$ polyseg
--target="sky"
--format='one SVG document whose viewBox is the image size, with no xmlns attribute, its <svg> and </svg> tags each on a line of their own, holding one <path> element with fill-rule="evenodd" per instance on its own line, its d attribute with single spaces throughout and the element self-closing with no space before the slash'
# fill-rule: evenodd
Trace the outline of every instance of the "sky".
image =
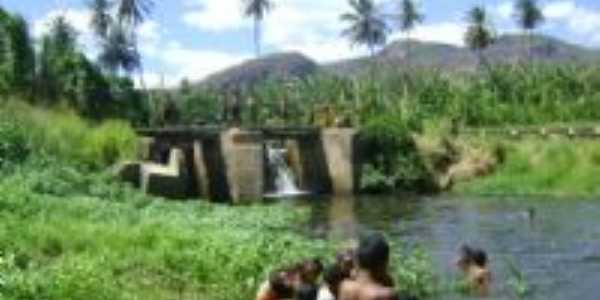
<svg viewBox="0 0 600 300">
<path fill-rule="evenodd" d="M 152 15 L 139 29 L 139 40 L 144 66 L 144 78 L 147 85 L 153 87 L 178 85 L 184 77 L 195 82 L 214 72 L 240 63 L 254 56 L 252 20 L 243 17 L 242 0 L 155 0 L 155 5 Z M 286 51 L 298 51 L 321 63 L 360 56 L 366 53 L 365 49 L 352 46 L 340 33 L 346 25 L 339 21 L 339 15 L 349 10 L 347 0 L 274 0 L 274 8 L 264 21 L 263 47 L 265 54 Z M 462 46 L 465 27 L 465 11 L 477 4 L 484 4 L 492 18 L 492 22 L 499 33 L 517 32 L 512 16 L 513 0 L 420 0 L 418 5 L 425 16 L 424 22 L 415 29 L 410 38 L 447 43 Z M 538 31 L 573 43 L 600 49 L 600 0 L 539 0 L 547 20 Z M 78 31 L 80 45 L 92 60 L 97 54 L 97 42 L 91 33 L 90 24 L 91 13 L 86 7 L 87 0 L 0 0 L 0 5 L 12 12 L 19 13 L 29 21 L 33 38 L 38 39 L 48 30 L 49 21 L 62 13 Z M 377 4 L 388 12 L 396 11 L 399 0 L 376 0 Z M 405 37 L 396 31 L 390 37 L 391 41 Z"/>
</svg>

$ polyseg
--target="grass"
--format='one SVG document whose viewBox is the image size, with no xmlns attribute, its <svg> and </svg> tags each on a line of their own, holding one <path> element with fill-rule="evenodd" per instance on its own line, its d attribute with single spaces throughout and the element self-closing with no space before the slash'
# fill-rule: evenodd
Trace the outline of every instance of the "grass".
<svg viewBox="0 0 600 300">
<path fill-rule="evenodd" d="M 230 207 L 214 206 L 198 202 L 174 203 L 151 198 L 114 182 L 106 175 L 85 175 L 72 168 L 55 166 L 52 162 L 41 162 L 31 166 L 22 167 L 0 182 L 0 192 L 4 195 L 0 205 L 0 256 L 4 259 L 0 271 L 0 295 L 5 299 L 249 299 L 268 270 L 283 262 L 326 253 L 329 246 L 322 241 L 311 241 L 290 228 L 304 219 L 306 211 L 291 209 L 285 205 L 271 206 Z"/>
<path fill-rule="evenodd" d="M 93 123 L 81 117 L 71 110 L 67 109 L 48 109 L 32 106 L 22 101 L 12 99 L 0 103 L 0 120 L 3 120 L 5 125 L 16 127 L 10 129 L 12 134 L 17 133 L 23 136 L 23 141 L 26 147 L 38 154 L 49 154 L 53 157 L 76 164 L 98 168 L 115 163 L 118 161 L 135 157 L 137 144 L 136 134 L 128 124 L 122 121 L 108 120 L 101 123 Z"/>
<path fill-rule="evenodd" d="M 459 185 L 456 191 L 461 192 L 483 194 L 512 194 L 535 195 L 572 196 L 595 196 L 600 195 L 600 187 L 597 183 L 597 179 L 600 175 L 600 144 L 594 140 L 581 140 L 555 137 L 547 139 L 537 138 L 500 142 L 506 150 L 506 160 L 492 175 Z"/>
<path fill-rule="evenodd" d="M 78 169 L 50 160 L 38 160 L 13 168 L 0 179 L 0 219 L 0 298 L 9 300 L 18 299 L 195 299 L 234 300 L 251 299 L 268 272 L 283 264 L 315 256 L 333 257 L 335 244 L 331 241 L 309 239 L 299 230 L 308 217 L 308 211 L 286 204 L 235 207 L 213 205 L 198 201 L 182 202 L 170 202 L 150 197 L 113 181 L 109 175 L 101 173 L 82 173 Z M 431 272 L 431 267 L 425 252 L 403 253 L 394 252 L 394 273 L 402 289 L 418 295 L 432 295 L 435 291 L 435 277 Z"/>
</svg>

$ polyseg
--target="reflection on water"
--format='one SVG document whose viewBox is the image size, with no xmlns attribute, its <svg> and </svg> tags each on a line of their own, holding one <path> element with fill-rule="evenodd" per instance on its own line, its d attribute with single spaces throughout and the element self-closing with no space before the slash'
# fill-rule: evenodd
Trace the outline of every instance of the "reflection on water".
<svg viewBox="0 0 600 300">
<path fill-rule="evenodd" d="M 514 299 L 512 289 L 506 285 L 512 275 L 509 270 L 509 264 L 516 264 L 534 290 L 528 299 L 600 299 L 600 200 L 564 200 L 509 198 L 466 199 L 447 197 L 417 199 L 408 197 L 363 197 L 357 198 L 314 199 L 308 202 L 313 211 L 312 234 L 334 240 L 352 240 L 363 230 L 378 230 L 386 232 L 393 241 L 411 246 L 420 246 L 428 250 L 442 279 L 448 282 L 456 275 L 451 263 L 459 246 L 466 241 L 487 249 L 490 256 L 491 265 L 495 278 L 495 287 L 493 299 Z M 465 299 L 459 295 L 444 295 L 442 299 Z"/>
</svg>

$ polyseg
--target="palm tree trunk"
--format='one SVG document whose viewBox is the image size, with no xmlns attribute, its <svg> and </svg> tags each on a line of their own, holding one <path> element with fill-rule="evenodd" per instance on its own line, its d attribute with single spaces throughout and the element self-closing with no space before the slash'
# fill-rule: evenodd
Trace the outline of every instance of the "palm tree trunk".
<svg viewBox="0 0 600 300">
<path fill-rule="evenodd" d="M 256 58 L 259 58 L 261 55 L 261 33 L 260 22 L 259 18 L 255 18 L 254 21 L 254 36 L 255 50 Z"/>
<path fill-rule="evenodd" d="M 527 51 L 528 59 L 528 60 L 531 65 L 533 57 L 532 56 L 532 52 L 533 38 L 531 30 L 529 30 L 527 34 L 527 40 L 528 44 L 527 48 L 528 52 Z"/>
<path fill-rule="evenodd" d="M 410 31 L 407 31 L 406 38 L 406 61 L 407 65 L 411 66 L 411 44 L 410 35 Z"/>
</svg>

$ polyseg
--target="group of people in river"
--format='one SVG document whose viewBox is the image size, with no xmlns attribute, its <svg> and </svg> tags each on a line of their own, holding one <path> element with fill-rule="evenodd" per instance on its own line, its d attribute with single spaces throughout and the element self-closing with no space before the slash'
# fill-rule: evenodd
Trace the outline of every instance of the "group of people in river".
<svg viewBox="0 0 600 300">
<path fill-rule="evenodd" d="M 357 247 L 341 251 L 337 254 L 333 264 L 324 266 L 321 260 L 317 258 L 311 259 L 273 271 L 257 292 L 256 300 L 399 300 L 418 299 L 412 296 L 399 294 L 393 279 L 388 270 L 390 254 L 390 246 L 382 234 L 372 233 L 361 238 Z M 464 245 L 460 249 L 456 265 L 464 275 L 466 281 L 473 292 L 483 296 L 487 295 L 492 275 L 488 269 L 488 257 L 484 250 Z"/>
</svg>

